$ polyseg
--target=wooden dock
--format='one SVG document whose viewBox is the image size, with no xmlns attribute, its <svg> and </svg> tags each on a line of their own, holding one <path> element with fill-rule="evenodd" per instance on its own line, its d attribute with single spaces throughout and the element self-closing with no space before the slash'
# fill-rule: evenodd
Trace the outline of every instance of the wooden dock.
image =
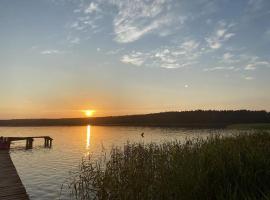
<svg viewBox="0 0 270 200">
<path fill-rule="evenodd" d="M 12 161 L 8 150 L 0 150 L 0 200 L 29 200 L 29 196 L 28 196 L 19 176 L 15 167 Z"/>
<path fill-rule="evenodd" d="M 10 146 L 12 142 L 25 140 L 26 142 L 26 149 L 32 149 L 33 147 L 33 143 L 34 139 L 40 139 L 38 138 L 44 139 L 44 147 L 47 148 L 51 148 L 53 139 L 51 137 L 47 136 L 38 136 L 34 137 L 0 137 L 0 200 L 29 200 L 29 196 L 28 196 L 19 176 L 15 167 L 11 159 L 9 152 Z"/>
<path fill-rule="evenodd" d="M 44 147 L 50 148 L 52 147 L 52 143 L 53 139 L 51 137 L 47 136 L 36 136 L 32 137 L 0 137 L 0 150 L 3 149 L 10 149 L 10 146 L 12 142 L 25 140 L 26 142 L 26 149 L 32 149 L 33 147 L 33 143 L 34 139 L 44 139 Z"/>
</svg>

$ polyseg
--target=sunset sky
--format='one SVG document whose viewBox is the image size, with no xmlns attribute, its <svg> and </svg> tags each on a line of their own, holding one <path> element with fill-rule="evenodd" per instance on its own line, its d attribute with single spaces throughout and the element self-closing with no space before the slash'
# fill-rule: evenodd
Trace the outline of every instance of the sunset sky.
<svg viewBox="0 0 270 200">
<path fill-rule="evenodd" d="M 177 110 L 206 109 L 261 109 L 270 111 L 270 0 L 103 0 L 0 0 L 0 119 L 19 118 L 40 118 L 81 117 L 85 116 L 83 110 L 95 110 L 94 116 L 116 115 L 157 112 Z"/>
</svg>

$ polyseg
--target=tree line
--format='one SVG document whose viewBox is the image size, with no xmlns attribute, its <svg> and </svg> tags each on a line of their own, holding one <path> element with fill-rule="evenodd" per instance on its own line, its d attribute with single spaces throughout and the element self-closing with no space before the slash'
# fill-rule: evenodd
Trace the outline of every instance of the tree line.
<svg viewBox="0 0 270 200">
<path fill-rule="evenodd" d="M 0 126 L 77 126 L 90 124 L 93 125 L 108 125 L 131 126 L 167 126 L 200 127 L 221 127 L 226 126 L 231 124 L 246 123 L 270 123 L 270 113 L 266 111 L 237 110 L 236 110 L 196 110 L 192 111 L 167 112 L 146 114 L 134 115 L 116 116 L 102 117 L 80 118 L 45 119 L 20 119 L 4 120 L 0 120 Z"/>
</svg>

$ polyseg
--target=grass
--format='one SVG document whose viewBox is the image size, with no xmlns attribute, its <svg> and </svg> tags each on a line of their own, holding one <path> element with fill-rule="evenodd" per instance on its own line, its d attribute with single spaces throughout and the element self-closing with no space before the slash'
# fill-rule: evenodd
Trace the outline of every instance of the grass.
<svg viewBox="0 0 270 200">
<path fill-rule="evenodd" d="M 249 124 L 235 124 L 227 126 L 227 128 L 232 129 L 242 129 L 249 130 L 247 129 L 251 130 L 249 129 L 264 130 L 269 130 L 270 128 L 270 123 L 253 123 Z"/>
<path fill-rule="evenodd" d="M 243 134 L 232 137 L 223 137 L 219 136 L 211 137 L 205 140 L 197 139 L 190 140 L 183 144 L 177 141 L 160 144 L 127 144 L 122 148 L 112 148 L 109 160 L 106 161 L 105 156 L 101 159 L 97 161 L 87 160 L 83 160 L 78 171 L 70 178 L 69 187 L 72 199 L 126 199 L 130 200 L 137 199 L 149 199 L 153 200 L 164 199 L 237 199 L 270 199 L 270 133 L 257 133 L 255 134 Z"/>
</svg>

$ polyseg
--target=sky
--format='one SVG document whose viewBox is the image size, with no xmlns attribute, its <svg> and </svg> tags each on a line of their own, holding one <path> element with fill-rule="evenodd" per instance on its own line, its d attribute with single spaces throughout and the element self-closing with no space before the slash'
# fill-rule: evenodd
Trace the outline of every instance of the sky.
<svg viewBox="0 0 270 200">
<path fill-rule="evenodd" d="M 95 111 L 95 116 L 117 115 L 203 109 L 233 109 L 270 110 L 270 0 L 104 0 L 0 0 L 0 119 L 23 118 L 39 118 L 84 117 L 82 110 L 90 109 Z"/>
</svg>

